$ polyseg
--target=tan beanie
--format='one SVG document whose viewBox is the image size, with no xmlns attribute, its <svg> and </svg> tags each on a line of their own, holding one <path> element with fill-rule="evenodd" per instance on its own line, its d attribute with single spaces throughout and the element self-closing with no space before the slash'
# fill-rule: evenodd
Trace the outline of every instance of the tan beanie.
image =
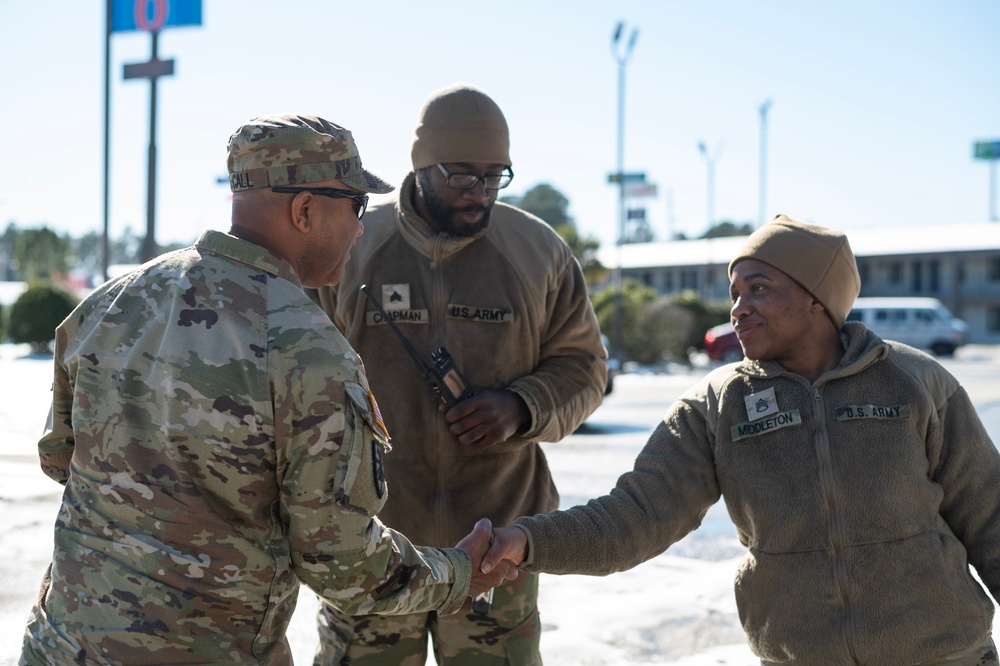
<svg viewBox="0 0 1000 666">
<path fill-rule="evenodd" d="M 838 231 L 797 221 L 783 215 L 779 215 L 751 234 L 728 268 L 730 278 L 735 264 L 746 259 L 756 259 L 777 268 L 800 284 L 823 305 L 838 330 L 842 327 L 851 308 L 860 291 L 860 279 L 855 260 L 846 235 Z"/>
<path fill-rule="evenodd" d="M 442 163 L 467 162 L 512 165 L 509 155 L 509 136 L 507 123 L 498 105 L 481 90 L 467 83 L 460 83 L 434 92 L 426 100 L 420 112 L 411 153 L 414 171 Z"/>
</svg>

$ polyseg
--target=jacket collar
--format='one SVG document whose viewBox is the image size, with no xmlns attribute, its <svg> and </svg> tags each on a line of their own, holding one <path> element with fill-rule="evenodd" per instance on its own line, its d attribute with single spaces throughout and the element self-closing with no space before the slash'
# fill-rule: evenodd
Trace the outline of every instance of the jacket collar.
<svg viewBox="0 0 1000 666">
<path fill-rule="evenodd" d="M 433 260 L 441 260 L 450 257 L 488 233 L 489 227 L 471 236 L 455 236 L 434 230 L 429 223 L 418 214 L 413 204 L 415 193 L 415 172 L 410 172 L 402 183 L 396 206 L 396 225 L 405 241 L 422 254 Z"/>
<path fill-rule="evenodd" d="M 208 230 L 203 233 L 194 245 L 201 250 L 224 257 L 232 261 L 244 264 L 258 270 L 283 278 L 302 288 L 299 278 L 290 264 L 280 256 L 260 246 L 243 239 L 216 230 Z"/>
<path fill-rule="evenodd" d="M 835 379 L 856 374 L 889 354 L 889 346 L 873 332 L 859 322 L 847 322 L 841 330 L 841 339 L 845 352 L 838 366 L 818 378 L 812 385 L 817 386 Z M 754 361 L 745 359 L 739 366 L 740 370 L 752 376 L 773 378 L 781 375 L 798 376 L 791 373 L 774 360 Z"/>
</svg>

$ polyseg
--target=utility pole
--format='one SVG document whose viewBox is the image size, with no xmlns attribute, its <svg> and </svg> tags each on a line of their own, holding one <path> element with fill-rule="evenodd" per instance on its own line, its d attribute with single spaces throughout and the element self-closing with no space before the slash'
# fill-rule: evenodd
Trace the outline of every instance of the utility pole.
<svg viewBox="0 0 1000 666">
<path fill-rule="evenodd" d="M 759 178 L 759 196 L 758 227 L 762 226 L 767 220 L 767 115 L 772 103 L 772 99 L 768 99 L 759 106 L 760 122 L 760 155 Z"/>
<path fill-rule="evenodd" d="M 715 193 L 714 195 L 715 186 L 714 182 L 715 178 L 715 163 L 721 151 L 721 144 L 717 146 L 714 154 L 710 154 L 704 141 L 699 141 L 698 146 L 699 151 L 706 160 L 706 172 L 707 182 L 706 189 L 707 193 L 706 208 L 707 227 L 706 231 L 711 229 L 715 224 L 714 203 Z"/>
</svg>

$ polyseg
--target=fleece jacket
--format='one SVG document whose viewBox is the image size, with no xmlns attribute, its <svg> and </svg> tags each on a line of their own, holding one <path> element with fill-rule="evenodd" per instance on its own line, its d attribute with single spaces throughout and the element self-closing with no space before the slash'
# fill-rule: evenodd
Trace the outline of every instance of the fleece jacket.
<svg viewBox="0 0 1000 666">
<path fill-rule="evenodd" d="M 319 302 L 361 356 L 393 444 L 384 461 L 389 495 L 380 518 L 418 543 L 454 546 L 484 516 L 497 525 L 509 525 L 517 516 L 556 509 L 559 498 L 539 441 L 557 442 L 577 428 L 603 401 L 608 363 L 581 269 L 566 243 L 543 221 L 514 207 L 496 202 L 487 228 L 474 236 L 460 237 L 434 231 L 412 206 L 415 176 L 411 173 L 405 180 L 397 201 L 373 208 L 364 218 L 365 231 L 357 241 L 340 284 L 319 290 Z M 460 444 L 438 409 L 438 402 L 411 355 L 371 302 L 359 290 L 365 284 L 426 364 L 432 364 L 432 355 L 444 345 L 469 386 L 512 390 L 523 399 L 530 413 L 530 424 L 506 441 L 490 447 Z"/>
<path fill-rule="evenodd" d="M 698 526 L 708 508 L 722 496 L 747 552 L 734 583 L 739 615 L 752 650 L 766 662 L 802 665 L 856 664 L 904 666 L 941 657 L 984 642 L 991 633 L 993 602 L 969 571 L 972 564 L 994 599 L 1000 589 L 1000 458 L 965 391 L 953 376 L 924 352 L 879 338 L 860 323 L 847 323 L 842 330 L 846 350 L 840 365 L 811 383 L 772 361 L 745 361 L 714 370 L 673 405 L 636 460 L 634 469 L 621 477 L 610 494 L 578 507 L 515 521 L 529 536 L 527 571 L 602 575 L 627 569 L 658 554 Z"/>
</svg>

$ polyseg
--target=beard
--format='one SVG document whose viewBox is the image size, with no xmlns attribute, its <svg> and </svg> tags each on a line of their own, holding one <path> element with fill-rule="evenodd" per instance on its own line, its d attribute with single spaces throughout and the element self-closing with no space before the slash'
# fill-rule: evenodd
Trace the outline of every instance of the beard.
<svg viewBox="0 0 1000 666">
<path fill-rule="evenodd" d="M 486 206 L 473 204 L 461 207 L 450 206 L 439 196 L 426 173 L 422 170 L 416 173 L 417 185 L 417 195 L 422 197 L 431 219 L 427 220 L 436 230 L 451 235 L 464 237 L 473 236 L 489 226 L 492 205 Z M 464 213 L 480 213 L 481 217 L 474 223 L 462 222 L 457 216 Z"/>
</svg>

